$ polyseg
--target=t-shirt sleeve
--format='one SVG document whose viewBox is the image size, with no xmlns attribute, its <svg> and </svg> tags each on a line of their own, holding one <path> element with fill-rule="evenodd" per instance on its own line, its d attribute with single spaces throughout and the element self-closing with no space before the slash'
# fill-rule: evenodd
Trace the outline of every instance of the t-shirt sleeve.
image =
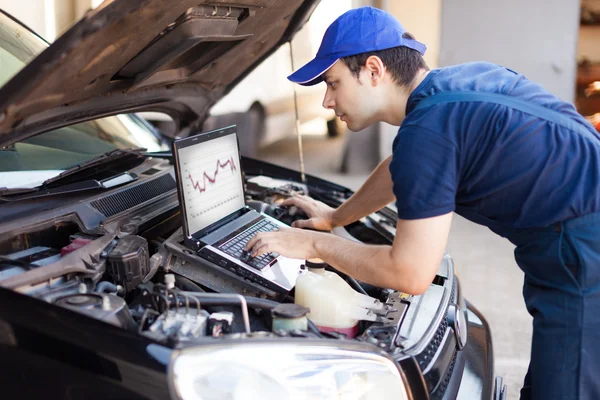
<svg viewBox="0 0 600 400">
<path fill-rule="evenodd" d="M 409 220 L 433 217 L 446 214 L 455 210 L 455 200 L 459 175 L 459 158 L 456 144 L 442 133 L 414 125 L 409 125 L 401 127 L 393 143 L 393 153 L 390 170 L 399 218 Z"/>
</svg>

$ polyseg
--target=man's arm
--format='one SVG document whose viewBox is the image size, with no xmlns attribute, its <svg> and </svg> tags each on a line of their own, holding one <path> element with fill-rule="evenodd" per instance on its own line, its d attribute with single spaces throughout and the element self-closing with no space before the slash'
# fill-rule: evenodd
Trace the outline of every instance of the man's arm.
<svg viewBox="0 0 600 400">
<path fill-rule="evenodd" d="M 284 201 L 280 206 L 295 206 L 300 208 L 309 215 L 309 220 L 298 220 L 293 223 L 293 227 L 308 228 L 322 230 L 330 230 L 335 227 L 347 225 L 382 208 L 393 201 L 395 197 L 392 190 L 392 182 L 389 167 L 391 156 L 381 162 L 357 192 L 335 210 L 321 202 L 316 201 L 307 196 L 295 196 Z"/>
<path fill-rule="evenodd" d="M 358 220 L 363 217 L 379 210 L 395 200 L 392 186 L 393 185 L 389 168 L 392 156 L 390 156 L 382 161 L 370 175 L 364 183 L 350 198 L 337 208 L 333 214 L 333 223 L 334 227 L 347 225 Z"/>
<path fill-rule="evenodd" d="M 416 220 L 398 220 L 395 240 L 392 246 L 377 246 L 358 243 L 326 233 L 296 229 L 286 229 L 276 232 L 260 233 L 250 240 L 246 248 L 253 249 L 253 257 L 268 252 L 276 252 L 282 255 L 294 258 L 320 258 L 335 268 L 357 279 L 377 286 L 394 289 L 411 294 L 422 294 L 428 289 L 438 269 L 444 253 L 451 224 L 452 212 L 441 216 Z"/>
<path fill-rule="evenodd" d="M 379 286 L 393 289 L 412 294 L 422 294 L 428 289 L 440 265 L 447 242 L 452 216 L 452 212 L 441 216 L 417 220 L 399 220 L 397 224 L 396 236 L 392 246 L 375 246 L 343 241 L 343 239 L 330 235 L 329 240 L 319 240 L 316 244 L 318 256 L 337 269 L 359 280 Z"/>
</svg>

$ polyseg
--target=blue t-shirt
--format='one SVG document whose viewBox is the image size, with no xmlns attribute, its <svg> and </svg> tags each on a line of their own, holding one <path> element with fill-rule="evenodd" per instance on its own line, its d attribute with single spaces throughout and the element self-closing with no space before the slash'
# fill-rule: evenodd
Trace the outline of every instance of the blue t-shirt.
<svg viewBox="0 0 600 400">
<path fill-rule="evenodd" d="M 393 154 L 390 170 L 400 219 L 418 219 L 442 215 L 453 211 L 480 216 L 478 222 L 487 220 L 509 227 L 519 228 L 542 227 L 591 213 L 600 211 L 600 138 L 593 128 L 572 106 L 544 90 L 541 86 L 506 68 L 491 64 L 478 62 L 432 70 L 410 96 L 407 103 L 406 116 L 393 143 Z M 498 93 L 516 97 L 557 111 L 581 124 L 593 134 L 584 135 L 503 105 L 481 102 L 442 103 L 422 109 L 414 110 L 419 101 L 428 96 L 446 91 L 469 91 Z"/>
</svg>

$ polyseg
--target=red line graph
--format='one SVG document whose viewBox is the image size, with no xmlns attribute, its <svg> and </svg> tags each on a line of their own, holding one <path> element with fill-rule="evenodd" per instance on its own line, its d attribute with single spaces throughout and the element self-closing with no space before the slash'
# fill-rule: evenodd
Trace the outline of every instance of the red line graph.
<svg viewBox="0 0 600 400">
<path fill-rule="evenodd" d="M 216 168 L 212 176 L 208 175 L 206 171 L 203 172 L 202 183 L 201 185 L 200 181 L 195 181 L 190 172 L 188 175 L 194 189 L 199 191 L 201 193 L 207 190 L 207 181 L 211 183 L 215 183 L 218 174 L 220 170 L 225 168 L 229 165 L 232 172 L 237 170 L 232 156 L 224 162 L 217 160 Z"/>
</svg>

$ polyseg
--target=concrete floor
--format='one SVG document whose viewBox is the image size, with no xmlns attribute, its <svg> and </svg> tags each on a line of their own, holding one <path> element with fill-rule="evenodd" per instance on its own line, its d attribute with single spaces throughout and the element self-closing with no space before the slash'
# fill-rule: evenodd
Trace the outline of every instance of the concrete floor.
<svg viewBox="0 0 600 400">
<path fill-rule="evenodd" d="M 465 297 L 481 311 L 488 321 L 492 331 L 496 374 L 503 377 L 508 387 L 508 400 L 519 399 L 519 391 L 528 366 L 532 329 L 531 318 L 526 311 L 521 293 L 523 275 L 513 259 L 513 246 L 506 240 L 495 235 L 486 228 L 474 224 L 455 214 L 452 226 L 447 249 L 454 259 Z M 306 173 L 321 177 L 355 190 L 365 181 L 367 175 L 353 176 L 338 173 L 344 146 L 344 137 L 334 140 L 319 136 L 309 136 L 303 140 Z M 299 169 L 297 142 L 294 138 L 276 143 L 261 151 L 259 157 L 267 161 L 290 168 Z"/>
</svg>

